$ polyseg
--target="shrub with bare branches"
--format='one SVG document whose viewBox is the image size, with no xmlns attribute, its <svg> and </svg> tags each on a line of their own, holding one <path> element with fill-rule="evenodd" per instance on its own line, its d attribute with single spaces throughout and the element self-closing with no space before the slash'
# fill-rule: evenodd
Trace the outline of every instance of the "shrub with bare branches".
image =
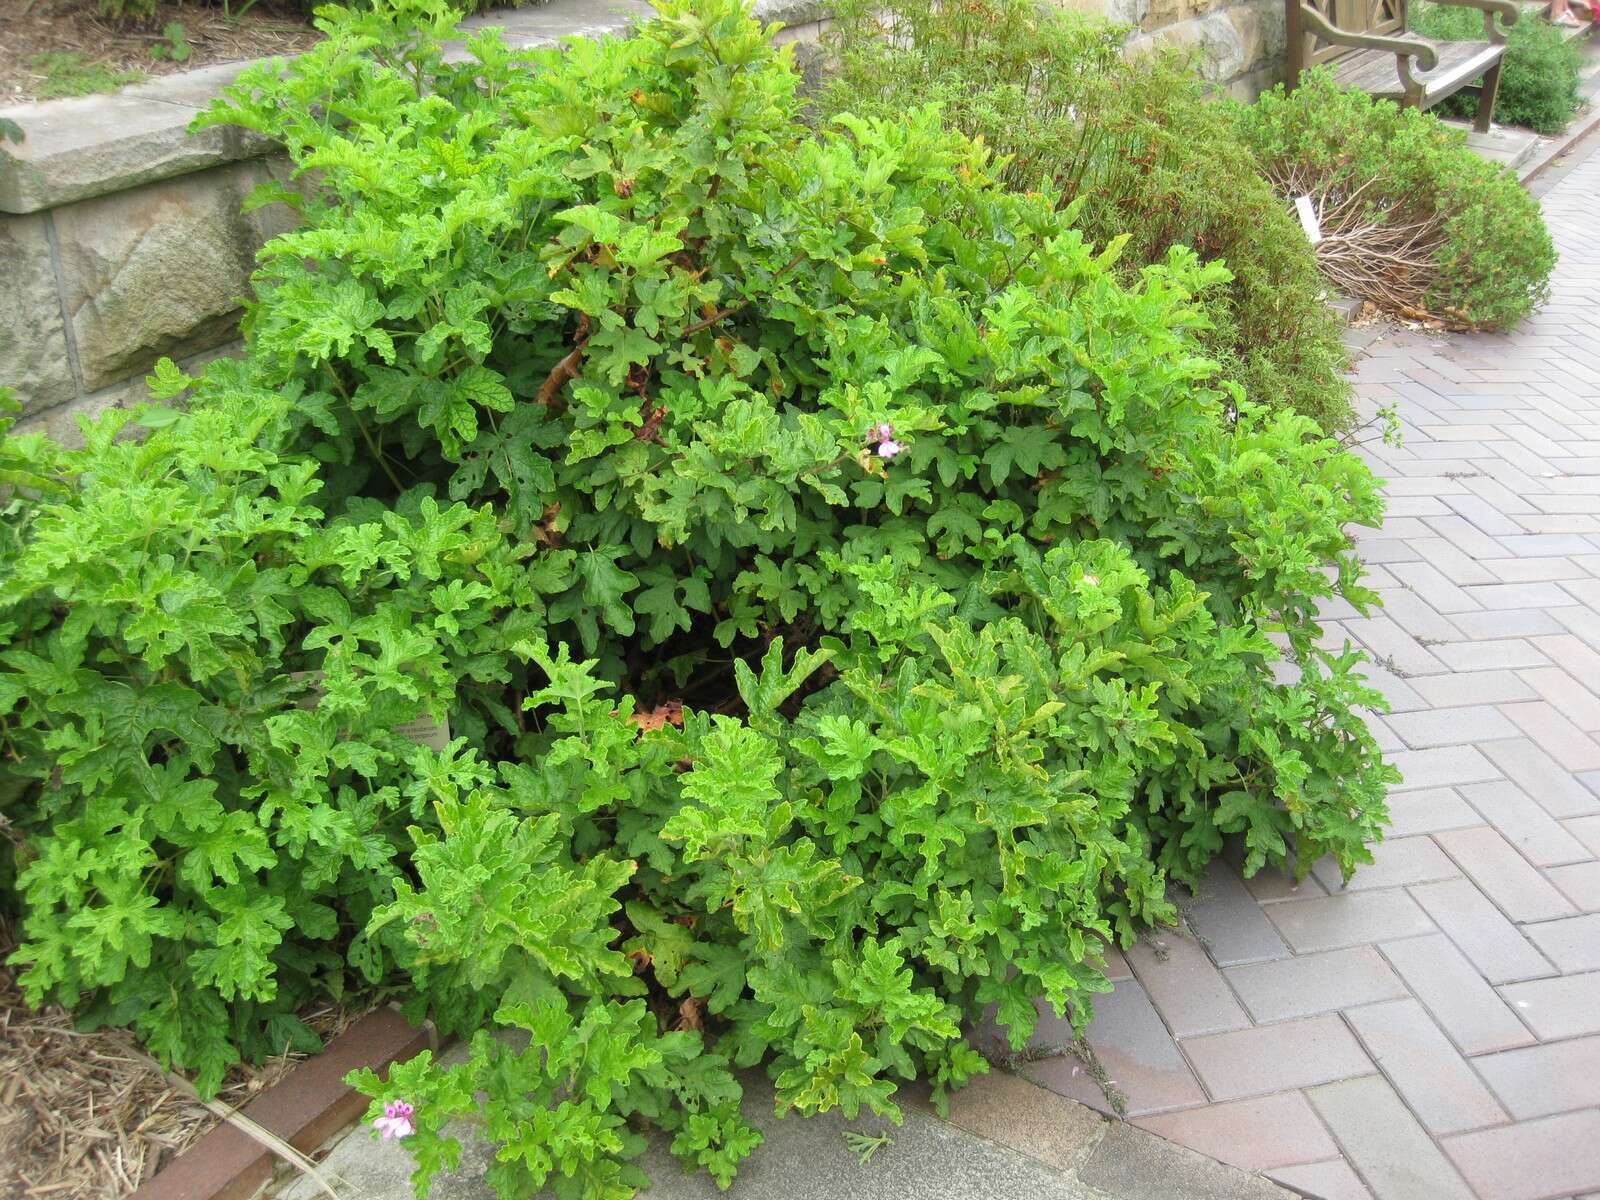
<svg viewBox="0 0 1600 1200">
<path fill-rule="evenodd" d="M 1435 318 L 1462 327 L 1507 328 L 1544 301 L 1556 256 L 1538 207 L 1507 169 L 1480 159 L 1466 147 L 1463 136 L 1430 115 L 1339 89 L 1325 72 L 1313 72 L 1290 94 L 1278 89 L 1251 106 L 1237 109 L 1239 128 L 1256 153 L 1265 176 L 1286 200 L 1305 195 L 1319 219 L 1322 237 L 1316 248 L 1318 266 L 1333 286 L 1403 316 Z"/>
</svg>

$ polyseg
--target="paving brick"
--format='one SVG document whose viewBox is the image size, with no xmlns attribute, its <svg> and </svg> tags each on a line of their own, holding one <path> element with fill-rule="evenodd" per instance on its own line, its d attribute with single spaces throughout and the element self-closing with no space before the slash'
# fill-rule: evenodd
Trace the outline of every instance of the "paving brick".
<svg viewBox="0 0 1600 1200">
<path fill-rule="evenodd" d="M 1472 1194 L 1456 1170 L 1390 1086 L 1381 1076 L 1348 1080 L 1310 1089 L 1307 1096 L 1379 1200 L 1473 1200 Z"/>
<path fill-rule="evenodd" d="M 1201 945 L 1182 929 L 1153 933 L 1127 951 L 1128 961 L 1171 1033 L 1178 1038 L 1242 1028 L 1251 1022 Z"/>
<path fill-rule="evenodd" d="M 1394 712 L 1411 711 L 1428 705 L 1410 685 L 1408 681 L 1389 671 L 1380 664 L 1368 662 L 1359 667 L 1359 674 L 1364 677 L 1369 686 L 1381 694 Z"/>
<path fill-rule="evenodd" d="M 1494 537 L 1505 535 L 1518 535 L 1525 532 L 1522 526 L 1508 516 L 1497 507 L 1475 494 L 1450 496 L 1444 503 L 1482 532 Z M 1456 426 L 1454 431 L 1458 432 L 1472 427 Z M 1416 515 L 1443 515 L 1436 513 L 1422 513 Z M 1454 441 L 1463 439 L 1452 437 L 1444 440 Z"/>
<path fill-rule="evenodd" d="M 1571 771 L 1578 772 L 1600 769 L 1600 743 L 1580 729 L 1551 703 L 1539 702 L 1502 705 L 1500 710 L 1524 732 L 1559 763 Z"/>
<path fill-rule="evenodd" d="M 1498 559 L 1484 565 L 1502 582 L 1551 582 L 1585 577 L 1586 572 L 1572 557 Z"/>
<path fill-rule="evenodd" d="M 1189 897 L 1181 893 L 1176 898 L 1191 927 L 1214 961 L 1221 967 L 1283 957 L 1289 952 L 1282 939 L 1231 868 L 1221 861 L 1213 861 L 1203 875 L 1198 892 Z"/>
<path fill-rule="evenodd" d="M 1135 1120 L 1138 1126 L 1227 1163 L 1256 1172 L 1326 1159 L 1340 1151 L 1301 1092 L 1287 1093 L 1217 1104 Z"/>
<path fill-rule="evenodd" d="M 1520 678 L 1580 729 L 1592 733 L 1600 730 L 1600 696 L 1590 687 L 1586 687 L 1565 670 L 1557 667 L 1521 671 Z M 1593 687 L 1600 688 L 1600 675 L 1590 677 Z"/>
<path fill-rule="evenodd" d="M 1384 943 L 1380 949 L 1462 1053 L 1472 1055 L 1526 1045 L 1535 1040 L 1526 1027 L 1466 958 L 1443 934 Z"/>
<path fill-rule="evenodd" d="M 1463 591 L 1460 582 L 1447 576 L 1433 564 L 1415 556 L 1412 560 L 1398 560 L 1394 564 L 1395 577 L 1438 613 L 1476 613 L 1479 603 Z M 1485 567 L 1472 572 L 1472 582 L 1483 584 L 1497 580 Z"/>
<path fill-rule="evenodd" d="M 1395 622 L 1403 631 L 1420 640 L 1443 641 L 1460 640 L 1470 636 L 1413 592 L 1401 589 L 1382 592 L 1384 615 Z M 1552 620 L 1549 628 L 1537 630 L 1543 634 L 1559 635 L 1565 628 Z"/>
<path fill-rule="evenodd" d="M 1436 788 L 1413 791 L 1398 791 L 1387 797 L 1391 820 L 1389 837 L 1402 837 L 1476 825 L 1484 819 L 1452 788 Z M 1264 899 L 1257 893 L 1257 900 Z M 1295 897 L 1272 897 L 1276 899 Z"/>
<path fill-rule="evenodd" d="M 1512 670 L 1548 665 L 1550 660 L 1527 639 L 1506 638 L 1487 641 L 1463 641 L 1438 644 L 1430 647 L 1436 657 L 1447 664 L 1451 671 L 1470 672 L 1504 669 Z"/>
<path fill-rule="evenodd" d="M 1266 867 L 1250 878 L 1244 880 L 1245 887 L 1256 902 L 1262 904 L 1315 897 L 1325 895 L 1326 891 L 1314 877 L 1309 875 L 1298 881 L 1293 880 L 1288 874 L 1275 868 Z M 1424 795 L 1424 793 L 1406 793 L 1408 797 L 1412 795 Z"/>
<path fill-rule="evenodd" d="M 1589 850 L 1515 784 L 1506 781 L 1483 784 L 1464 785 L 1459 792 L 1497 831 L 1534 865 L 1545 867 L 1578 862 L 1590 857 Z"/>
<path fill-rule="evenodd" d="M 1330 893 L 1340 891 L 1364 891 L 1451 878 L 1460 874 L 1459 870 L 1429 837 L 1391 837 L 1370 847 L 1374 862 L 1360 866 L 1347 884 L 1342 883 L 1341 871 L 1334 859 L 1326 857 L 1315 864 L 1314 875 Z"/>
<path fill-rule="evenodd" d="M 1343 1158 L 1328 1161 L 1277 1169 L 1269 1172 L 1269 1177 L 1317 1200 L 1373 1200 L 1372 1194 Z"/>
<path fill-rule="evenodd" d="M 1418 1001 L 1408 998 L 1351 1009 L 1345 1016 L 1368 1052 L 1423 1125 L 1436 1136 L 1507 1122 L 1509 1118 L 1494 1096 Z"/>
<path fill-rule="evenodd" d="M 1558 620 L 1573 634 L 1590 648 L 1600 650 L 1600 613 L 1587 607 L 1564 607 L 1551 610 Z"/>
<path fill-rule="evenodd" d="M 1569 865 L 1549 867 L 1546 872 L 1547 877 L 1582 913 L 1600 913 L 1600 862 L 1586 861 Z"/>
<path fill-rule="evenodd" d="M 1600 1105 L 1600 1037 L 1584 1037 L 1476 1056 L 1473 1064 L 1514 1118 L 1524 1120 Z"/>
<path fill-rule="evenodd" d="M 1600 1111 L 1569 1114 L 1456 1136 L 1443 1142 L 1446 1152 L 1481 1196 L 1502 1200 L 1554 1200 L 1586 1188 L 1600 1186 L 1600 1153 L 1590 1152 L 1600 1144 Z"/>
<path fill-rule="evenodd" d="M 1523 931 L 1541 952 L 1564 973 L 1600 969 L 1600 914 L 1588 914 L 1523 926 Z"/>
<path fill-rule="evenodd" d="M 1566 628 L 1546 611 L 1538 609 L 1508 609 L 1459 614 L 1451 620 L 1462 636 L 1470 640 L 1486 640 L 1524 638 L 1539 636 L 1559 636 Z"/>
<path fill-rule="evenodd" d="M 1455 516 L 1422 518 L 1421 522 L 1434 533 L 1444 538 L 1467 556 L 1478 560 L 1515 556 L 1495 539 L 1481 532 L 1463 518 Z M 1425 534 L 1406 534 L 1414 539 L 1422 539 Z"/>
<path fill-rule="evenodd" d="M 1415 517 L 1433 515 L 1448 515 L 1452 510 L 1443 498 L 1434 494 L 1420 494 L 1416 495 L 1387 495 L 1385 499 L 1385 517 Z M 1469 495 L 1464 490 L 1455 494 L 1459 496 Z"/>
<path fill-rule="evenodd" d="M 1586 846 L 1594 856 L 1600 857 L 1600 816 L 1584 816 L 1562 821 L 1564 828 Z"/>
<path fill-rule="evenodd" d="M 1502 997 L 1543 1041 L 1600 1033 L 1600 972 L 1589 972 L 1507 985 L 1499 989 Z"/>
<path fill-rule="evenodd" d="M 1310 953 L 1433 932 L 1435 927 L 1423 911 L 1403 889 L 1387 891 L 1348 893 L 1271 905 L 1264 911 L 1296 953 Z"/>
<path fill-rule="evenodd" d="M 1140 1116 L 1201 1103 L 1207 1099 L 1142 987 L 1135 979 L 1115 983 L 1113 992 L 1094 998 L 1094 1016 L 1084 1036 L 1110 1080 L 1126 1098 L 1128 1116 Z M 1028 1064 L 1021 1072 L 1028 1078 L 1057 1093 L 1106 1109 L 1105 1095 L 1076 1056 L 1065 1054 Z M 1074 1038 L 1070 1024 L 1047 1010 L 1042 1014 L 1034 1042 L 1069 1045 Z"/>
<path fill-rule="evenodd" d="M 1600 651 L 1588 645 L 1574 635 L 1568 633 L 1557 636 L 1541 637 L 1530 639 L 1536 647 L 1553 661 L 1578 679 L 1592 681 L 1600 680 Z"/>
<path fill-rule="evenodd" d="M 1209 1093 L 1218 1100 L 1230 1100 L 1299 1088 L 1373 1072 L 1375 1068 L 1343 1021 L 1335 1016 L 1322 1016 L 1189 1039 L 1182 1046 Z"/>
<path fill-rule="evenodd" d="M 1514 670 L 1488 670 L 1419 677 L 1408 681 L 1413 689 L 1435 709 L 1451 708 L 1539 699 L 1539 693 Z"/>
<path fill-rule="evenodd" d="M 1370 713 L 1361 713 L 1362 717 L 1378 748 L 1386 755 L 1402 752 L 1409 748 L 1404 740 L 1396 733 L 1384 717 Z"/>
<path fill-rule="evenodd" d="M 1469 597 L 1485 609 L 1513 610 L 1522 609 L 1549 609 L 1578 603 L 1577 599 L 1555 582 L 1536 582 L 1532 583 L 1501 583 L 1469 586 L 1465 589 Z M 1522 539 L 1508 539 L 1508 542 Z"/>
<path fill-rule="evenodd" d="M 1445 579 L 1459 587 L 1499 582 L 1498 577 L 1480 561 L 1442 537 L 1410 539 L 1408 544 L 1412 552 L 1412 561 L 1422 561 L 1436 569 Z M 1477 607 L 1476 601 L 1472 601 L 1463 594 L 1473 608 Z M 1451 611 L 1442 607 L 1440 611 Z"/>
<path fill-rule="evenodd" d="M 1551 815 L 1559 819 L 1600 813 L 1600 799 L 1529 738 L 1483 743 L 1478 749 L 1507 778 L 1516 783 Z M 1484 780 L 1460 780 L 1464 783 L 1479 782 Z"/>
<path fill-rule="evenodd" d="M 1514 557 L 1557 557 L 1583 553 L 1590 549 L 1581 535 L 1563 534 L 1531 534 L 1499 539 L 1499 544 Z"/>
<path fill-rule="evenodd" d="M 1374 616 L 1345 622 L 1346 629 L 1373 653 L 1374 658 L 1407 676 L 1446 672 L 1449 668 L 1415 638 L 1387 616 Z"/>
<path fill-rule="evenodd" d="M 1418 749 L 1469 744 L 1487 740 L 1499 740 L 1518 736 L 1519 729 L 1503 714 L 1497 705 L 1490 703 L 1443 709 L 1431 709 L 1390 715 L 1387 723 L 1409 747 Z"/>
<path fill-rule="evenodd" d="M 1397 789 L 1438 787 L 1489 781 L 1499 777 L 1499 772 L 1477 747 L 1466 746 L 1405 751 L 1392 754 L 1389 760 L 1402 772 L 1403 780 Z M 1506 746 L 1509 742 L 1491 743 Z"/>
<path fill-rule="evenodd" d="M 1381 955 L 1370 946 L 1356 947 L 1231 968 L 1225 972 L 1228 982 L 1257 1021 L 1268 1022 L 1311 1015 L 1408 995 L 1406 987 Z"/>
<path fill-rule="evenodd" d="M 1568 900 L 1555 888 L 1496 830 L 1488 826 L 1443 832 L 1435 836 L 1438 843 L 1485 894 L 1515 922 L 1543 921 L 1571 915 L 1576 911 Z"/>
<path fill-rule="evenodd" d="M 1396 536 L 1392 537 L 1366 539 L 1360 543 L 1357 552 L 1362 561 L 1367 564 L 1380 564 L 1411 561 L 1417 561 L 1422 555 L 1412 542 Z"/>
</svg>

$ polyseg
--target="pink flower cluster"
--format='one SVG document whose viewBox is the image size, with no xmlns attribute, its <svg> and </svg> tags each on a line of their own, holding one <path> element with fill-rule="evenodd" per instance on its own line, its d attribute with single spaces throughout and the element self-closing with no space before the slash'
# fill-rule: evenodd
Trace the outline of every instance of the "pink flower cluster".
<svg viewBox="0 0 1600 1200">
<path fill-rule="evenodd" d="M 384 1115 L 372 1120 L 373 1129 L 380 1133 L 382 1140 L 402 1139 L 415 1133 L 414 1109 L 412 1105 L 403 1101 L 389 1101 L 384 1108 Z"/>
<path fill-rule="evenodd" d="M 882 459 L 891 460 L 903 452 L 907 447 L 894 439 L 894 428 L 889 422 L 880 422 L 873 427 L 867 438 L 867 446 L 876 446 L 876 453 Z"/>
</svg>

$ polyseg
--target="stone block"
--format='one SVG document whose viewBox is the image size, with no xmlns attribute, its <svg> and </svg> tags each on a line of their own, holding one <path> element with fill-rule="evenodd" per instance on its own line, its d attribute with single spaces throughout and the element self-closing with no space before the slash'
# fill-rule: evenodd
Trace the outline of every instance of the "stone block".
<svg viewBox="0 0 1600 1200">
<path fill-rule="evenodd" d="M 1577 1188 L 1600 1186 L 1600 1156 L 1578 1150 L 1600 1144 L 1600 1111 L 1569 1114 L 1461 1135 L 1445 1141 L 1446 1150 L 1480 1195 L 1501 1197 L 1505 1200 L 1538 1200 L 1542 1197 L 1566 1194 Z"/>
<path fill-rule="evenodd" d="M 1587 1037 L 1525 1047 L 1476 1057 L 1475 1066 L 1515 1119 L 1523 1121 L 1569 1111 L 1600 1108 L 1600 1037 Z"/>
<path fill-rule="evenodd" d="M 1511 984 L 1500 989 L 1502 997 L 1509 1003 L 1542 1041 L 1553 1041 L 1583 1035 L 1600 1033 L 1600 971 Z"/>
<path fill-rule="evenodd" d="M 249 131 L 225 127 L 189 134 L 189 122 L 237 75 L 243 64 L 235 63 L 186 72 L 115 93 L 9 107 L 0 113 L 24 130 L 23 142 L 6 147 L 12 161 L 0 176 L 0 211 L 19 213 L 39 211 L 81 199 L 118 192 L 150 182 L 181 176 L 216 165 L 264 153 L 269 141 Z"/>
<path fill-rule="evenodd" d="M 1316 1087 L 1308 1093 L 1310 1100 L 1377 1195 L 1384 1198 L 1426 1197 L 1430 1200 L 1472 1200 L 1473 1194 L 1384 1078 L 1373 1076 Z"/>
<path fill-rule="evenodd" d="M 1406 997 L 1407 989 L 1376 950 L 1368 945 L 1231 968 L 1225 972 L 1227 979 L 1257 1021 L 1270 1022 Z"/>
<path fill-rule="evenodd" d="M 1300 1092 L 1288 1092 L 1218 1104 L 1140 1119 L 1135 1124 L 1168 1139 L 1245 1170 L 1260 1171 L 1336 1157 L 1340 1152 Z"/>
<path fill-rule="evenodd" d="M 1290 1021 L 1186 1040 L 1183 1048 L 1212 1098 L 1227 1101 L 1300 1088 L 1377 1072 L 1375 1067 L 1337 1014 Z"/>
<path fill-rule="evenodd" d="M 1209 12 L 1183 19 L 1186 14 L 1179 9 L 1163 20 L 1169 10 L 1188 0 L 1153 0 L 1145 25 L 1147 34 L 1130 40 L 1127 51 L 1131 55 L 1158 49 L 1173 48 L 1193 55 L 1198 72 L 1207 82 L 1224 83 L 1237 77 L 1252 65 L 1238 31 L 1224 12 Z"/>
<path fill-rule="evenodd" d="M 95 391 L 147 370 L 162 355 L 180 356 L 208 349 L 232 338 L 264 228 L 263 221 L 242 215 L 239 206 L 262 176 L 255 164 L 243 163 L 75 203 L 56 210 L 55 219 L 67 315 L 72 324 L 85 391 Z"/>
<path fill-rule="evenodd" d="M 1244 66 L 1240 72 L 1252 70 L 1269 60 L 1282 57 L 1285 47 L 1285 12 L 1283 4 L 1270 0 L 1254 0 L 1227 9 L 1225 15 L 1234 27 L 1244 52 Z"/>
<path fill-rule="evenodd" d="M 64 403 L 76 394 L 59 295 L 52 264 L 45 215 L 0 216 L 0 330 L 0 386 L 14 387 L 26 413 L 31 413 Z"/>
<path fill-rule="evenodd" d="M 1529 1045 L 1535 1038 L 1465 957 L 1442 934 L 1386 943 L 1381 949 L 1411 989 L 1458 1048 L 1467 1056 Z"/>
<path fill-rule="evenodd" d="M 1393 1002 L 1352 1008 L 1346 1015 L 1357 1035 L 1412 1111 L 1434 1135 L 1443 1135 L 1506 1122 L 1507 1117 L 1485 1085 L 1416 1000 L 1407 998 Z"/>
</svg>

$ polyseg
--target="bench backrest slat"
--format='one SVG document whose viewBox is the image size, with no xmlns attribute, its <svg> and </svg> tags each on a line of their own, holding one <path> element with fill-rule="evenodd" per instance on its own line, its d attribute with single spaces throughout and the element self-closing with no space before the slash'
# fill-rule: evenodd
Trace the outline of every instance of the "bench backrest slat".
<svg viewBox="0 0 1600 1200">
<path fill-rule="evenodd" d="M 1317 10 L 1330 24 L 1353 33 L 1369 33 L 1392 36 L 1405 34 L 1407 27 L 1407 0 L 1303 0 L 1307 5 Z M 1338 60 L 1358 51 L 1350 47 L 1323 43 L 1304 29 L 1300 17 L 1301 0 L 1285 0 L 1286 6 L 1290 78 L 1295 78 L 1301 70 Z"/>
</svg>

